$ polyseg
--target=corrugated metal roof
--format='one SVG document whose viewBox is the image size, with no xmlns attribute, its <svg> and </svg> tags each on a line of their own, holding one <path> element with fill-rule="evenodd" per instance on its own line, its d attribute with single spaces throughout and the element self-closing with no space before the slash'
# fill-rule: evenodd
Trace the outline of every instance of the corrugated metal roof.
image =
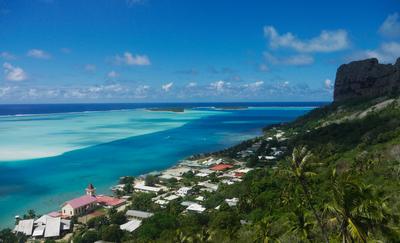
<svg viewBox="0 0 400 243">
<path fill-rule="evenodd" d="M 126 216 L 140 218 L 148 218 L 154 215 L 153 213 L 143 211 L 135 210 L 129 210 L 126 212 Z"/>
<path fill-rule="evenodd" d="M 51 237 L 56 237 L 60 236 L 61 223 L 61 219 L 60 217 L 56 218 L 48 217 L 50 218 L 47 218 L 46 226 L 45 231 L 44 237 L 46 238 Z"/>
<path fill-rule="evenodd" d="M 120 229 L 123 230 L 130 231 L 128 232 L 133 232 L 135 230 L 140 227 L 142 221 L 133 219 L 133 220 L 130 221 L 120 226 Z"/>
<path fill-rule="evenodd" d="M 45 225 L 41 225 L 37 227 L 36 227 L 33 232 L 32 236 L 36 237 L 40 236 L 38 237 L 42 237 L 44 233 L 45 227 Z"/>
<path fill-rule="evenodd" d="M 15 231 L 18 232 L 22 233 L 28 236 L 32 235 L 33 229 L 34 220 L 32 219 L 29 219 L 25 220 L 20 220 L 17 226 L 16 225 Z"/>
</svg>

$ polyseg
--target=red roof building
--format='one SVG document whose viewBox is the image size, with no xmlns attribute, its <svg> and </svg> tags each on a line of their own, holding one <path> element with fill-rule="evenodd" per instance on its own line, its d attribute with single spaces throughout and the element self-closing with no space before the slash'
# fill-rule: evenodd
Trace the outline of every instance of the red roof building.
<svg viewBox="0 0 400 243">
<path fill-rule="evenodd" d="M 210 168 L 211 170 L 216 171 L 223 171 L 229 169 L 233 167 L 233 165 L 227 164 L 220 164 L 216 165 Z"/>
<path fill-rule="evenodd" d="M 126 200 L 125 199 L 121 199 L 113 197 L 102 195 L 97 195 L 96 198 L 98 203 L 108 206 L 113 207 L 119 206 L 126 202 Z"/>
<path fill-rule="evenodd" d="M 241 177 L 246 173 L 242 172 L 235 172 L 234 176 L 237 177 Z"/>
<path fill-rule="evenodd" d="M 65 202 L 65 204 L 69 204 L 71 207 L 75 209 L 78 208 L 88 205 L 97 201 L 96 197 L 88 195 L 85 195 Z"/>
</svg>

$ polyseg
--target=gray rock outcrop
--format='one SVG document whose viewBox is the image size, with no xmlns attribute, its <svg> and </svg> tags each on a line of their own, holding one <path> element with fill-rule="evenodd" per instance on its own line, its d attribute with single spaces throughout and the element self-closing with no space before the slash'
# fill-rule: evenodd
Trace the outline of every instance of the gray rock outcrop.
<svg viewBox="0 0 400 243">
<path fill-rule="evenodd" d="M 334 89 L 334 101 L 337 102 L 353 99 L 374 97 L 390 95 L 396 93 L 400 93 L 400 58 L 398 58 L 395 64 L 380 64 L 376 58 L 350 62 L 349 64 L 344 64 L 339 67 L 337 71 Z"/>
</svg>

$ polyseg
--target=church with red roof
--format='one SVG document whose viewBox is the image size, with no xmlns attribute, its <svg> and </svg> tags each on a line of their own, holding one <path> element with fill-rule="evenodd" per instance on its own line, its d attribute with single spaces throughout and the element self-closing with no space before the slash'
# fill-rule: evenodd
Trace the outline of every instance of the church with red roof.
<svg viewBox="0 0 400 243">
<path fill-rule="evenodd" d="M 84 215 L 91 212 L 99 205 L 103 205 L 109 207 L 115 207 L 123 204 L 126 200 L 103 195 L 96 196 L 96 191 L 93 185 L 89 184 L 85 191 L 86 191 L 86 195 L 81 196 L 65 202 L 62 206 L 61 211 L 61 215 L 64 217 L 68 217 L 79 216 Z"/>
</svg>

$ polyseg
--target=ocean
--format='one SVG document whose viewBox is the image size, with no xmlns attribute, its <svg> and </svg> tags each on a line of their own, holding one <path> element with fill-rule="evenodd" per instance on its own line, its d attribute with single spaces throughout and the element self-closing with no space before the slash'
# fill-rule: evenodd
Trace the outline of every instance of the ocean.
<svg viewBox="0 0 400 243">
<path fill-rule="evenodd" d="M 22 215 L 30 208 L 41 214 L 59 209 L 61 204 L 65 201 L 83 194 L 88 183 L 93 183 L 98 193 L 111 194 L 110 187 L 116 184 L 120 176 L 131 175 L 138 175 L 167 168 L 188 156 L 199 153 L 217 151 L 261 134 L 262 128 L 268 125 L 291 121 L 317 107 L 327 103 L 317 102 L 299 102 L 283 103 L 227 103 L 109 104 L 74 104 L 0 105 L 0 228 L 12 226 L 15 215 Z M 154 108 L 177 107 L 185 108 L 185 112 L 150 111 L 145 108 Z M 221 109 L 221 107 L 239 107 L 243 109 Z"/>
</svg>

